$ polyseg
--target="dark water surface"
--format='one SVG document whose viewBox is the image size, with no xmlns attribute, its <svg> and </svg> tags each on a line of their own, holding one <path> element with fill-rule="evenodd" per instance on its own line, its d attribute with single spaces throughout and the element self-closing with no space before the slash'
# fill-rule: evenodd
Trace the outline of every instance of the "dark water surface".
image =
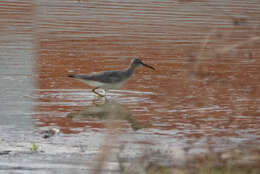
<svg viewBox="0 0 260 174">
<path fill-rule="evenodd" d="M 143 147 L 152 146 L 158 149 L 184 148 L 191 148 L 198 152 L 210 146 L 217 150 L 229 148 L 244 142 L 259 141 L 260 127 L 260 2 L 256 0 L 246 1 L 219 1 L 215 0 L 201 1 L 182 1 L 126 0 L 105 1 L 44 0 L 30 1 L 0 1 L 0 76 L 1 118 L 0 127 L 2 131 L 0 139 L 23 143 L 19 145 L 30 149 L 30 142 L 39 142 L 50 157 L 43 164 L 36 162 L 35 168 L 27 168 L 24 162 L 25 170 L 44 170 L 49 161 L 60 161 L 67 172 L 76 169 L 80 164 L 69 166 L 63 156 L 51 156 L 55 154 L 89 152 L 86 154 L 95 156 L 103 142 L 110 124 L 111 118 L 116 120 L 113 124 L 120 125 L 122 131 L 115 146 L 126 145 L 125 153 L 134 157 Z M 156 71 L 144 68 L 138 69 L 133 77 L 119 90 L 113 90 L 108 93 L 108 101 L 96 101 L 90 87 L 66 76 L 72 73 L 87 73 L 126 68 L 133 57 L 139 57 L 146 63 L 155 67 Z M 49 128 L 57 128 L 62 132 L 50 142 L 42 142 L 41 137 L 33 135 L 35 131 Z M 13 169 L 17 162 L 11 163 L 0 162 L 0 172 Z M 13 146 L 9 145 L 0 148 L 2 151 Z M 49 167 L 56 169 L 58 165 L 53 164 Z M 78 158 L 73 156 L 67 160 Z M 89 161 L 88 156 L 83 159 Z M 86 149 L 82 150 L 83 145 Z"/>
</svg>

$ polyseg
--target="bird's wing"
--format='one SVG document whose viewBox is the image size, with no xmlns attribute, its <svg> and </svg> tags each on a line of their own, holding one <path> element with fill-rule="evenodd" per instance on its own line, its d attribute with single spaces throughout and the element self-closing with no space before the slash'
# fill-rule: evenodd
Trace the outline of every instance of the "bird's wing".
<svg viewBox="0 0 260 174">
<path fill-rule="evenodd" d="M 123 80 L 123 72 L 119 71 L 105 71 L 107 72 L 97 73 L 99 74 L 94 74 L 92 77 L 93 80 L 106 83 L 114 83 L 119 82 Z"/>
<path fill-rule="evenodd" d="M 74 78 L 85 80 L 89 80 L 101 82 L 106 83 L 114 83 L 119 82 L 123 80 L 124 73 L 120 71 L 108 71 L 104 72 L 94 73 L 87 75 L 89 74 L 83 74 L 73 75 Z M 70 77 L 72 77 L 71 75 Z"/>
</svg>

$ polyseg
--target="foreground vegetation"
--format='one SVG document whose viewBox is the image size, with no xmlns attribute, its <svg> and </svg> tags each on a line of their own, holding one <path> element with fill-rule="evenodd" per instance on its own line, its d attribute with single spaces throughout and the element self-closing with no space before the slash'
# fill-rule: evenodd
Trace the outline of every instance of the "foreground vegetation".
<svg viewBox="0 0 260 174">
<path fill-rule="evenodd" d="M 120 165 L 120 173 L 125 174 L 260 174 L 260 146 L 256 144 L 250 145 L 244 145 L 225 152 L 217 152 L 209 151 L 208 153 L 187 157 L 184 163 L 179 164 L 175 165 L 175 162 L 169 162 L 168 165 L 160 165 L 160 161 L 151 161 L 150 159 L 155 157 L 153 156 L 157 154 L 145 154 L 139 159 L 138 159 L 133 163 L 127 166 L 122 163 Z"/>
</svg>

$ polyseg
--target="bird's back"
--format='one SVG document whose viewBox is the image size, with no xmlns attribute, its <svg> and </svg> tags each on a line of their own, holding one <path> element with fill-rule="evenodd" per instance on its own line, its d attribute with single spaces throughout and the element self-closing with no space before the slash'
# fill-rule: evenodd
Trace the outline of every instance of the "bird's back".
<svg viewBox="0 0 260 174">
<path fill-rule="evenodd" d="M 70 75 L 68 76 L 70 77 L 82 80 L 93 81 L 95 81 L 103 83 L 119 83 L 128 79 L 129 77 L 126 71 L 104 71 L 106 72 L 102 72 L 90 74 L 86 74 Z"/>
</svg>

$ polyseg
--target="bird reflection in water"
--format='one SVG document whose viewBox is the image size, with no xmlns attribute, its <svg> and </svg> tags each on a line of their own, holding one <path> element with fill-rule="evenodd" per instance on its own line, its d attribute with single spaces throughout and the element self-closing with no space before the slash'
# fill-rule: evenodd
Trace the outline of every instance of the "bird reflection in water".
<svg viewBox="0 0 260 174">
<path fill-rule="evenodd" d="M 144 127 L 136 123 L 136 121 L 132 118 L 132 114 L 122 106 L 120 104 L 113 100 L 109 100 L 106 98 L 96 98 L 98 99 L 93 100 L 91 105 L 84 110 L 80 112 L 76 113 L 70 113 L 66 116 L 69 118 L 76 119 L 86 118 L 98 120 L 98 121 L 103 120 L 126 120 L 130 125 L 133 130 L 137 130 L 142 128 Z"/>
</svg>

